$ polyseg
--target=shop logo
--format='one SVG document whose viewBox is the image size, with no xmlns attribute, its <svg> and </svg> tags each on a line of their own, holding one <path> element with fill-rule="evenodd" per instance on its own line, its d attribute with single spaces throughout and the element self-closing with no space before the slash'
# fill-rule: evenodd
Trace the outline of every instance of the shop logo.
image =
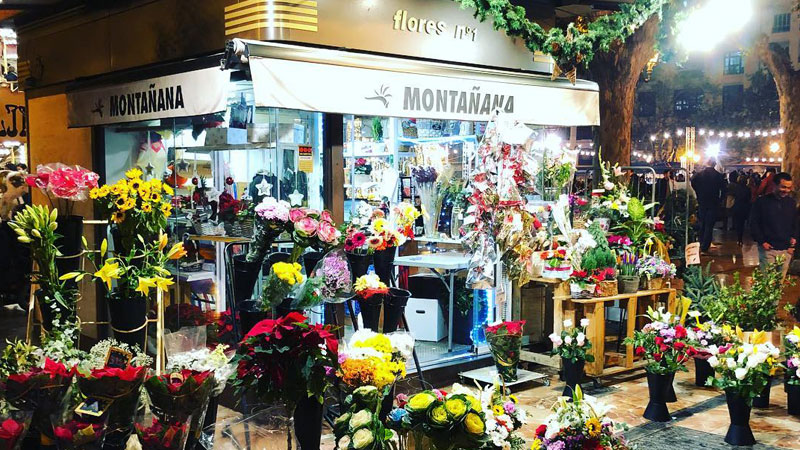
<svg viewBox="0 0 800 450">
<path fill-rule="evenodd" d="M 473 86 L 471 91 L 464 91 L 441 89 L 421 89 L 417 87 L 405 87 L 403 105 L 403 109 L 409 111 L 421 111 L 443 113 L 453 113 L 486 116 L 499 109 L 507 113 L 514 113 L 514 107 L 515 99 L 513 95 L 503 95 L 480 92 L 481 86 Z"/>
<path fill-rule="evenodd" d="M 103 116 L 104 105 L 102 99 L 98 99 L 96 103 L 95 104 L 95 108 L 91 110 L 92 113 L 97 114 L 102 118 Z"/>
<path fill-rule="evenodd" d="M 388 108 L 389 104 L 389 100 L 392 96 L 389 90 L 389 86 L 381 85 L 381 87 L 374 91 L 375 96 L 369 97 L 365 97 L 366 100 L 377 100 L 382 102 L 385 108 Z"/>
<path fill-rule="evenodd" d="M 160 88 L 156 88 L 156 83 L 150 84 L 148 90 L 117 95 L 110 95 L 109 99 L 110 109 L 110 117 L 114 117 L 130 115 L 138 115 L 183 109 L 185 108 L 184 98 L 181 85 L 171 86 Z"/>
</svg>

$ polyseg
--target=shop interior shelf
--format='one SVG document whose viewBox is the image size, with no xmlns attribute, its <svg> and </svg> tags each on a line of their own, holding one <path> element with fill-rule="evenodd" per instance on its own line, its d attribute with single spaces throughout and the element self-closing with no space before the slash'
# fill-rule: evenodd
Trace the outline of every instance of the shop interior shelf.
<svg viewBox="0 0 800 450">
<path fill-rule="evenodd" d="M 249 143 L 245 144 L 238 144 L 222 145 L 206 146 L 184 147 L 175 147 L 188 153 L 211 153 L 217 151 L 225 151 L 238 150 L 253 151 L 271 149 L 275 149 L 277 145 L 264 143 Z"/>
<path fill-rule="evenodd" d="M 440 143 L 457 142 L 468 141 L 477 142 L 477 135 L 460 135 L 458 136 L 446 136 L 438 137 L 416 138 L 411 138 L 401 137 L 396 139 L 402 143 L 418 144 L 423 143 Z"/>
<path fill-rule="evenodd" d="M 208 241 L 230 243 L 247 243 L 251 241 L 249 238 L 239 237 L 224 236 L 206 235 L 190 235 L 189 238 L 190 240 L 201 241 Z"/>
</svg>

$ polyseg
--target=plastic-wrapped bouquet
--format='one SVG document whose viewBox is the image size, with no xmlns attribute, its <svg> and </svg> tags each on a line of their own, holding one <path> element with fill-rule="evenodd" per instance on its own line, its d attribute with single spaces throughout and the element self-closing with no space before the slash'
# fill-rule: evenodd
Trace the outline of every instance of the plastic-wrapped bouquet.
<svg viewBox="0 0 800 450">
<path fill-rule="evenodd" d="M 297 263 L 278 262 L 272 265 L 271 270 L 264 283 L 264 287 L 262 291 L 262 309 L 267 310 L 282 303 L 296 287 L 305 280 L 305 276 L 301 273 L 302 267 Z"/>
<path fill-rule="evenodd" d="M 517 367 L 519 362 L 521 347 L 522 331 L 526 321 L 514 321 L 502 322 L 486 327 L 485 332 L 487 341 L 489 345 L 498 372 L 505 382 L 517 381 Z"/>
<path fill-rule="evenodd" d="M 346 257 L 341 250 L 338 250 L 325 255 L 315 268 L 312 276 L 322 278 L 323 282 L 321 288 L 321 296 L 328 300 L 347 297 L 351 296 L 353 288 L 350 265 Z"/>
<path fill-rule="evenodd" d="M 402 202 L 395 205 L 392 209 L 392 213 L 391 217 L 396 225 L 407 239 L 413 239 L 414 235 L 414 224 L 416 220 L 422 214 L 410 202 Z"/>
<path fill-rule="evenodd" d="M 326 210 L 320 211 L 307 208 L 294 208 L 289 211 L 289 219 L 291 223 L 291 232 L 294 245 L 290 260 L 294 262 L 298 261 L 300 256 L 306 248 L 311 247 L 327 250 L 332 248 L 338 245 L 341 237 L 341 233 L 334 225 L 330 212 Z"/>
<path fill-rule="evenodd" d="M 272 242 L 282 233 L 288 230 L 290 206 L 287 202 L 270 197 L 265 197 L 262 202 L 255 206 L 255 235 L 251 244 L 247 257 L 247 262 L 258 262 L 263 260 L 265 255 L 269 252 Z"/>
<path fill-rule="evenodd" d="M 0 413 L 0 450 L 19 450 L 30 425 L 32 415 L 32 411 L 14 410 Z"/>
<path fill-rule="evenodd" d="M 336 419 L 334 426 L 334 432 L 337 450 L 362 449 L 382 450 L 387 449 L 393 449 L 392 442 L 395 436 L 394 432 L 384 426 L 379 414 L 382 396 L 378 388 L 374 386 L 363 386 L 355 389 L 346 399 L 345 404 L 346 412 Z"/>
<path fill-rule="evenodd" d="M 99 175 L 80 166 L 68 166 L 61 163 L 50 163 L 37 166 L 36 174 L 29 175 L 26 179 L 28 185 L 38 188 L 47 195 L 52 205 L 54 199 L 59 202 L 58 209 L 67 215 L 72 215 L 74 202 L 87 200 L 92 189 L 98 186 Z"/>
<path fill-rule="evenodd" d="M 355 281 L 354 289 L 357 295 L 362 299 L 369 299 L 376 295 L 384 295 L 388 293 L 388 288 L 380 279 L 376 274 L 368 274 L 360 277 Z"/>
</svg>

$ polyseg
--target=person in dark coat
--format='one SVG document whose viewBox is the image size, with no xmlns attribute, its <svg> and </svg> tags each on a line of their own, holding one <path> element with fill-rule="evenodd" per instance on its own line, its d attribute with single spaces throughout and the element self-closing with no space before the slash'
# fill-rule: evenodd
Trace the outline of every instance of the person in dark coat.
<svg viewBox="0 0 800 450">
<path fill-rule="evenodd" d="M 781 259 L 783 263 L 783 271 L 784 277 L 788 271 L 797 241 L 798 233 L 798 216 L 797 205 L 792 195 L 793 189 L 792 176 L 785 172 L 777 173 L 772 179 L 775 185 L 772 193 L 759 197 L 753 206 L 750 217 L 751 235 L 758 245 L 759 261 L 762 268 Z"/>
<path fill-rule="evenodd" d="M 694 175 L 691 180 L 691 185 L 696 194 L 698 203 L 698 218 L 700 222 L 700 244 L 701 252 L 708 252 L 712 241 L 714 226 L 717 220 L 717 210 L 719 209 L 724 189 L 724 178 L 715 168 L 715 163 L 714 159 L 709 159 L 705 167 Z"/>
<path fill-rule="evenodd" d="M 743 174 L 734 182 L 730 183 L 729 188 L 729 193 L 733 194 L 734 202 L 731 209 L 731 213 L 733 220 L 733 225 L 737 235 L 737 242 L 739 246 L 743 246 L 743 240 L 745 224 L 750 212 L 751 198 L 751 192 L 747 185 L 748 177 Z"/>
</svg>

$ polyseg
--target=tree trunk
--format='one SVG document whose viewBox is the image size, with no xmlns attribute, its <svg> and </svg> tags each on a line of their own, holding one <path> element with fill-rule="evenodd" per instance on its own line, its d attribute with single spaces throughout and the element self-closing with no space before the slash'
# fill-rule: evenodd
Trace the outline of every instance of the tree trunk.
<svg viewBox="0 0 800 450">
<path fill-rule="evenodd" d="M 787 172 L 791 174 L 796 184 L 800 179 L 800 72 L 794 69 L 791 61 L 783 51 L 771 49 L 767 38 L 763 36 L 757 47 L 760 57 L 772 74 L 776 84 L 780 105 L 781 126 L 784 130 L 783 139 L 784 146 L 783 161 L 783 166 Z"/>
<path fill-rule="evenodd" d="M 598 52 L 589 66 L 593 81 L 598 83 L 600 91 L 600 118 L 599 141 L 603 160 L 629 166 L 632 147 L 632 121 L 634 113 L 635 93 L 638 80 L 647 63 L 653 56 L 660 19 L 659 15 L 654 15 L 641 26 L 624 42 L 614 46 L 607 52 Z"/>
</svg>

